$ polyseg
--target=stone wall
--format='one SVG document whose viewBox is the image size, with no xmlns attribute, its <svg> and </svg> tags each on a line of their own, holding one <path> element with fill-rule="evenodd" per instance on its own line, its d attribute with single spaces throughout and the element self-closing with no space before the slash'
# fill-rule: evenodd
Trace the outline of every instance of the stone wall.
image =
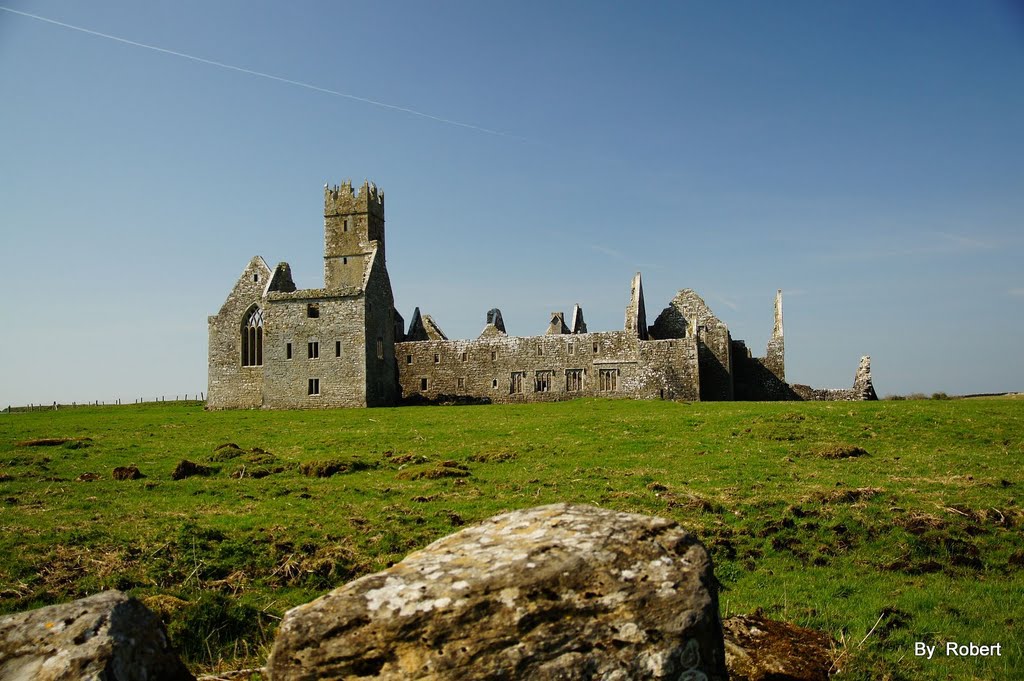
<svg viewBox="0 0 1024 681">
<path fill-rule="evenodd" d="M 732 400 L 734 395 L 731 338 L 727 325 L 716 317 L 701 297 L 691 289 L 685 289 L 678 292 L 669 305 L 659 316 L 650 330 L 653 338 L 671 338 L 677 335 L 696 336 L 697 342 L 700 379 L 700 400 Z"/>
<path fill-rule="evenodd" d="M 402 342 L 395 346 L 403 398 L 418 396 L 433 400 L 453 396 L 467 396 L 505 403 L 552 401 L 592 396 L 650 399 L 697 400 L 699 392 L 695 339 L 673 339 L 661 341 L 641 341 L 626 331 L 524 337 L 511 337 L 498 333 L 471 340 Z"/>
<path fill-rule="evenodd" d="M 263 369 L 262 365 L 242 366 L 242 326 L 247 312 L 255 305 L 265 312 L 265 292 L 270 282 L 271 271 L 263 259 L 257 256 L 250 261 L 235 284 L 218 313 L 208 318 L 208 395 L 207 406 L 211 409 L 260 407 L 263 400 Z M 263 353 L 266 353 L 266 318 L 264 317 Z"/>
<path fill-rule="evenodd" d="M 359 291 L 349 290 L 347 296 L 323 289 L 307 289 L 288 294 L 270 293 L 268 309 L 269 331 L 265 348 L 264 406 L 279 408 L 317 408 L 366 406 L 365 327 L 365 298 Z M 313 391 L 310 386 L 310 379 L 317 380 Z"/>
</svg>

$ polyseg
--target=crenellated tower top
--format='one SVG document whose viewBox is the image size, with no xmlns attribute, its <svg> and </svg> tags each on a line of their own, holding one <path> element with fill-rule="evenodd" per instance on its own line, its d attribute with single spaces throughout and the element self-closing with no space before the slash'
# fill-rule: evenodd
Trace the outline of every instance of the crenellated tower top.
<svg viewBox="0 0 1024 681">
<path fill-rule="evenodd" d="M 351 181 L 346 181 L 339 185 L 324 185 L 324 246 L 325 288 L 330 289 L 362 286 L 365 271 L 364 267 L 374 252 L 383 263 L 385 240 L 384 193 L 374 184 L 366 180 L 358 191 L 354 190 Z"/>
<path fill-rule="evenodd" d="M 350 180 L 346 180 L 339 185 L 324 185 L 324 218 L 349 214 L 368 213 L 384 219 L 384 192 L 371 182 L 365 181 L 358 191 L 355 191 Z"/>
</svg>

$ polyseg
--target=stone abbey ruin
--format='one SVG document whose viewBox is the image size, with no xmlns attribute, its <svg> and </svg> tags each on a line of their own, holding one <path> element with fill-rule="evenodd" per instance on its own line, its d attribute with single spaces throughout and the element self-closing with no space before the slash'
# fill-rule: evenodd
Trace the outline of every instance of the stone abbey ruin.
<svg viewBox="0 0 1024 681">
<path fill-rule="evenodd" d="M 544 335 L 521 337 L 507 335 L 499 309 L 489 310 L 481 336 L 471 340 L 449 340 L 431 317 L 415 309 L 408 327 L 396 309 L 385 259 L 384 195 L 375 185 L 365 182 L 357 193 L 349 182 L 324 188 L 324 288 L 297 290 L 286 262 L 272 270 L 259 255 L 250 261 L 217 314 L 209 317 L 209 369 L 208 408 L 325 408 L 387 406 L 409 401 L 537 402 L 592 396 L 688 401 L 705 400 L 877 400 L 871 381 L 868 357 L 862 359 L 852 389 L 824 390 L 786 383 L 781 291 L 776 293 L 774 329 L 764 357 L 754 357 L 743 341 L 732 339 L 728 328 L 692 289 L 681 290 L 649 326 L 640 273 L 634 276 L 622 331 L 589 332 L 578 304 L 567 322 L 562 312 L 552 313 Z"/>
</svg>

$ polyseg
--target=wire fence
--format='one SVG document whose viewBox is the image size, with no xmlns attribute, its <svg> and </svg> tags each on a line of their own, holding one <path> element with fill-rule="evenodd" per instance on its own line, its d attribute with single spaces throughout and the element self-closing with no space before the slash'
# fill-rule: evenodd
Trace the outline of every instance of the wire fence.
<svg viewBox="0 0 1024 681">
<path fill-rule="evenodd" d="M 175 395 L 171 398 L 164 396 L 149 398 L 141 397 L 128 401 L 118 398 L 111 401 L 98 400 L 83 402 L 60 403 L 56 401 L 48 404 L 44 403 L 31 403 L 27 405 L 18 406 L 8 405 L 1 413 L 12 413 L 36 411 L 52 411 L 85 407 L 108 406 L 140 405 L 170 403 L 182 404 L 186 403 L 201 404 L 205 402 L 205 392 L 198 392 L 193 394 Z"/>
</svg>

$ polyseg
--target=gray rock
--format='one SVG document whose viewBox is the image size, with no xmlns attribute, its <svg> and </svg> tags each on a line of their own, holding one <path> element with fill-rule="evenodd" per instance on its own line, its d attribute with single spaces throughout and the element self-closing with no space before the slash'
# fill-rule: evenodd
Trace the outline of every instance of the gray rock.
<svg viewBox="0 0 1024 681">
<path fill-rule="evenodd" d="M 503 514 L 438 541 L 384 571 L 357 580 L 285 615 L 267 666 L 273 681 L 332 678 L 417 679 L 572 679 L 716 681 L 726 679 L 723 640 L 711 560 L 696 537 L 669 520 L 590 507 L 558 504 Z"/>
<path fill-rule="evenodd" d="M 118 591 L 107 591 L 84 599 L 7 616 L 0 618 L 0 679 L 11 681 L 93 680 L 98 681 L 190 681 L 195 680 L 170 647 L 163 627 L 158 618 L 142 604 Z"/>
</svg>

